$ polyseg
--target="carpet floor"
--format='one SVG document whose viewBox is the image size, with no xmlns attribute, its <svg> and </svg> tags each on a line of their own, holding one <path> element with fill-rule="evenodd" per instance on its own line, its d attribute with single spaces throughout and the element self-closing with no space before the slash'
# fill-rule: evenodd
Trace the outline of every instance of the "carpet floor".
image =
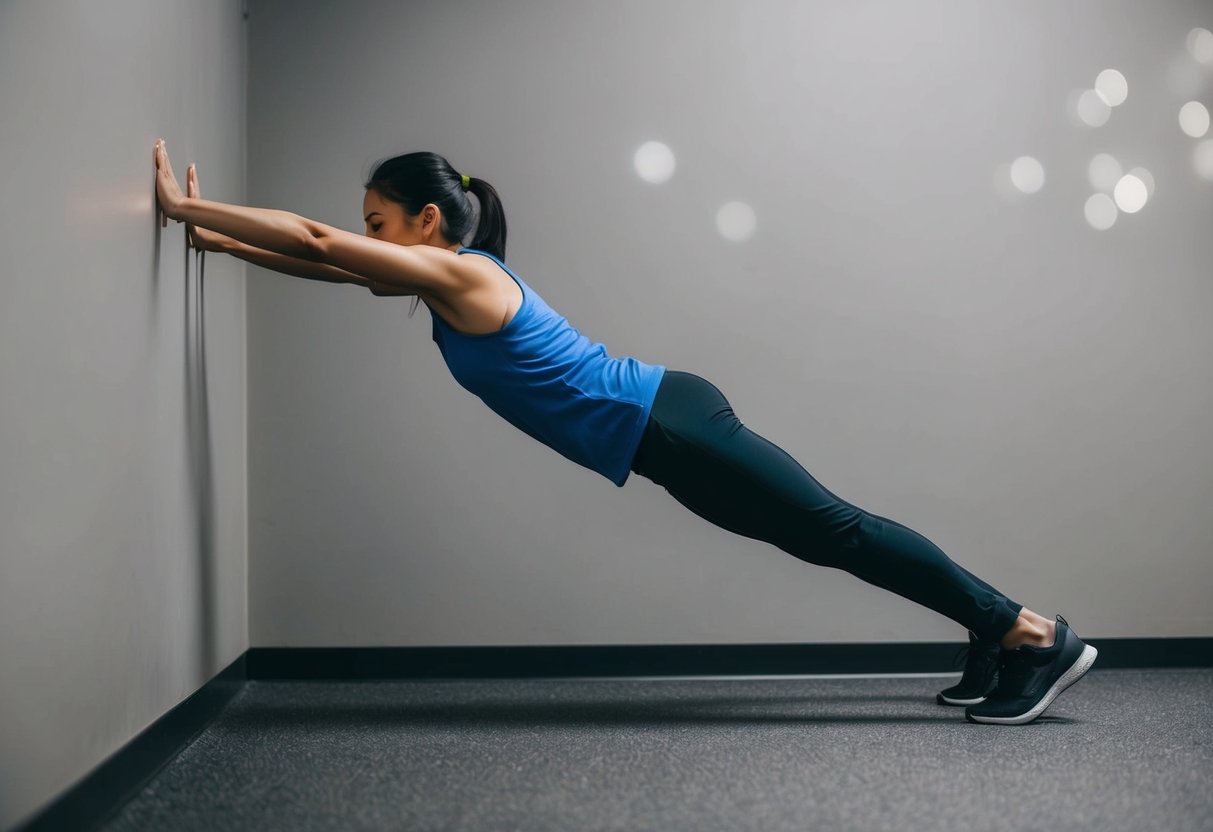
<svg viewBox="0 0 1213 832">
<path fill-rule="evenodd" d="M 398 681 L 250 681 L 216 719 L 103 825 L 104 831 L 321 830 L 630 830 L 978 830 L 1213 830 L 1213 669 L 1095 669 L 1061 695 L 1037 721 L 1020 727 L 967 723 L 963 708 L 937 705 L 934 694 L 960 676 Z"/>
</svg>

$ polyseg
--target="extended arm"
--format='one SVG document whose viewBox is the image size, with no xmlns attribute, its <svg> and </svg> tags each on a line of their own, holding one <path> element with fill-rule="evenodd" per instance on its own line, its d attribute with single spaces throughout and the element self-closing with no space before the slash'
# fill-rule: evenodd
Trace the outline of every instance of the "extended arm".
<svg viewBox="0 0 1213 832">
<path fill-rule="evenodd" d="M 225 236 L 207 232 L 212 241 L 207 250 L 227 253 L 267 269 L 301 278 L 333 283 L 350 283 L 364 287 L 377 296 L 410 296 L 414 294 L 401 288 L 373 282 L 366 278 L 330 265 L 279 254 L 254 247 Z"/>
<path fill-rule="evenodd" d="M 251 246 L 228 237 L 220 236 L 217 244 L 218 250 L 270 270 L 302 278 L 332 283 L 351 283 L 372 289 L 372 282 L 360 276 L 332 266 L 268 251 Z"/>
<path fill-rule="evenodd" d="M 182 200 L 176 208 L 174 219 L 215 231 L 237 242 L 254 248 L 303 260 L 315 260 L 315 237 L 311 228 L 316 224 L 299 215 L 287 211 L 249 207 L 192 197 Z"/>
<path fill-rule="evenodd" d="M 258 248 L 212 230 L 187 222 L 186 226 L 191 245 L 203 251 L 225 252 L 267 269 L 294 276 L 326 282 L 347 283 L 363 286 L 378 297 L 407 294 L 393 287 L 386 287 L 349 271 L 315 261 L 292 257 Z M 201 198 L 196 166 L 190 164 L 187 175 L 188 198 Z"/>
<path fill-rule="evenodd" d="M 181 201 L 175 210 L 175 219 L 216 232 L 229 240 L 223 250 L 256 264 L 292 275 L 331 282 L 350 282 L 365 286 L 378 296 L 411 296 L 417 293 L 417 284 L 427 281 L 442 289 L 456 281 L 447 269 L 457 258 L 452 252 L 424 246 L 408 247 L 371 239 L 282 210 L 249 207 L 190 197 Z M 352 272 L 333 264 L 334 259 L 364 268 L 370 277 Z"/>
<path fill-rule="evenodd" d="M 293 259 L 330 267 L 391 287 L 394 294 L 412 294 L 424 289 L 438 294 L 461 287 L 466 283 L 466 271 L 455 252 L 424 245 L 404 246 L 363 236 L 305 218 L 291 212 L 229 204 L 182 194 L 174 175 L 162 139 L 154 146 L 157 198 L 166 224 L 168 218 L 213 231 L 252 248 Z M 294 263 L 292 274 L 305 271 L 305 276 L 333 274 L 323 268 L 310 270 Z"/>
</svg>

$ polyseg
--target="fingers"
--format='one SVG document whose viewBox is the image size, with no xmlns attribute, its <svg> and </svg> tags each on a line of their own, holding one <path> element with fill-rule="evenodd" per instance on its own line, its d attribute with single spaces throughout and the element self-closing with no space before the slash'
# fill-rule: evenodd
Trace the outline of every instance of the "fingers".
<svg viewBox="0 0 1213 832">
<path fill-rule="evenodd" d="M 158 139 L 154 146 L 154 162 L 157 174 L 157 202 L 160 203 L 160 194 L 162 185 L 168 197 L 176 204 L 181 197 L 181 190 L 178 184 L 167 155 L 167 149 L 163 139 Z M 197 184 L 195 167 L 192 163 L 189 168 L 189 196 L 196 196 Z M 161 228 L 167 227 L 169 216 L 163 209 L 163 204 L 160 204 L 161 218 Z M 181 223 L 182 219 L 174 218 L 177 223 Z"/>
<path fill-rule="evenodd" d="M 157 169 L 165 173 L 169 176 L 175 178 L 175 176 L 172 171 L 171 163 L 168 157 L 166 145 L 161 138 L 156 145 L 156 163 Z"/>
<path fill-rule="evenodd" d="M 197 197 L 197 188 L 195 174 L 195 165 L 191 164 L 187 170 L 187 196 L 192 197 Z M 193 233 L 193 225 L 187 224 L 187 232 L 186 236 L 188 248 L 196 248 L 194 244 Z"/>
<path fill-rule="evenodd" d="M 161 163 L 161 155 L 163 144 L 163 139 L 157 139 L 153 149 L 154 162 L 158 176 L 162 174 Z M 167 227 L 168 218 L 161 205 L 159 205 L 159 186 L 157 186 L 157 200 L 162 228 Z"/>
</svg>

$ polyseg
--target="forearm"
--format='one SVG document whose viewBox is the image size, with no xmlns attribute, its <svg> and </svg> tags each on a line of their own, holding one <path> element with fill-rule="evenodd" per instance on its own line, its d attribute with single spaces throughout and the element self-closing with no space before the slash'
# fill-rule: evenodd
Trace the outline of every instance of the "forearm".
<svg viewBox="0 0 1213 832">
<path fill-rule="evenodd" d="M 363 277 L 330 265 L 276 253 L 248 245 L 225 235 L 220 241 L 222 251 L 267 269 L 302 278 L 333 283 L 351 283 L 372 289 L 372 282 Z"/>
<path fill-rule="evenodd" d="M 253 248 L 306 261 L 315 259 L 316 222 L 287 211 L 249 207 L 191 197 L 181 201 L 175 219 L 217 232 Z"/>
</svg>

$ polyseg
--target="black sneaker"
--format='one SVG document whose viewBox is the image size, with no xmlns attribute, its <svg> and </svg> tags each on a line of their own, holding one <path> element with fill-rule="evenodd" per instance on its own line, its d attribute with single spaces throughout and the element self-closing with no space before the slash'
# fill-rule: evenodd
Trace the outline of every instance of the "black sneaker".
<svg viewBox="0 0 1213 832">
<path fill-rule="evenodd" d="M 1057 615 L 1055 643 L 1044 649 L 1025 644 L 1013 650 L 1002 650 L 999 685 L 985 701 L 966 709 L 966 719 L 971 722 L 995 724 L 1026 724 L 1037 718 L 1061 692 L 1079 680 L 1093 665 L 1098 651 L 1077 636 L 1062 616 Z"/>
<path fill-rule="evenodd" d="M 959 683 L 942 691 L 937 694 L 937 702 L 942 705 L 964 706 L 981 703 L 996 688 L 1001 647 L 999 642 L 985 642 L 980 640 L 974 632 L 969 630 L 969 646 L 961 648 L 954 658 L 953 665 L 958 664 L 959 657 L 967 651 L 967 657 L 962 677 Z"/>
</svg>

